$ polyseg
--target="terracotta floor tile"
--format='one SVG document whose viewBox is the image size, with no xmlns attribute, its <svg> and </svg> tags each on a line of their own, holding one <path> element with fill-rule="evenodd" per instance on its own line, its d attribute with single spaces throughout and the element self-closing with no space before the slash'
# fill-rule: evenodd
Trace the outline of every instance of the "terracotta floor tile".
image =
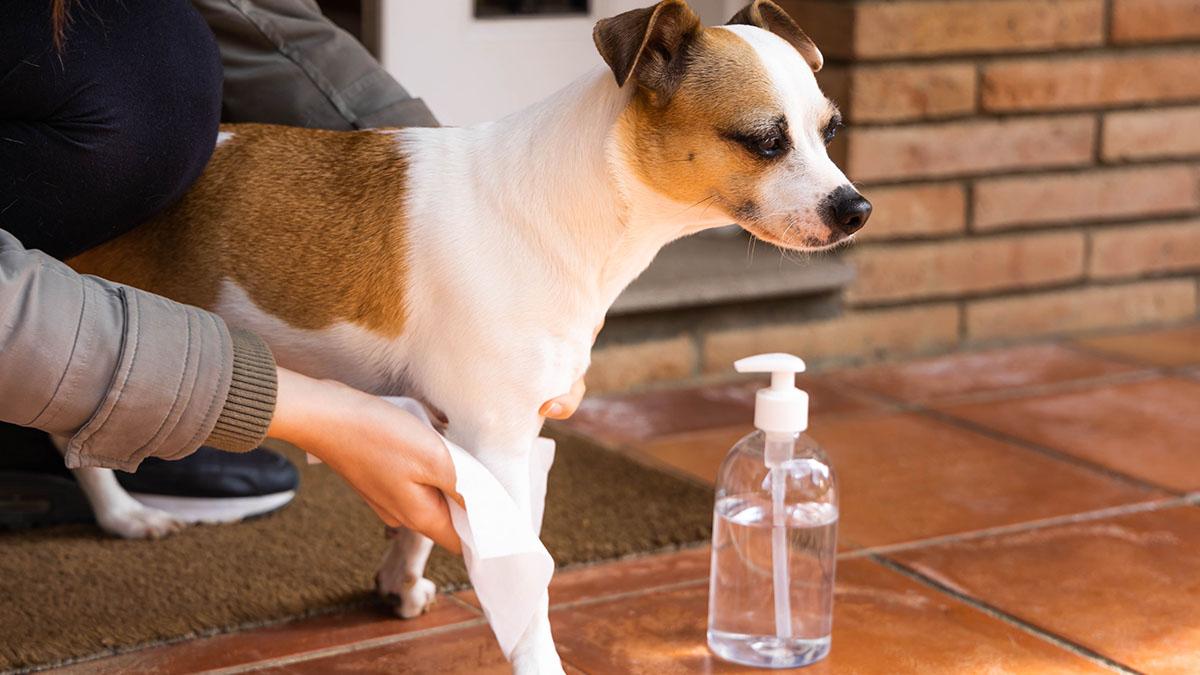
<svg viewBox="0 0 1200 675">
<path fill-rule="evenodd" d="M 886 545 L 1031 521 L 1165 497 L 1160 493 L 1142 489 L 1014 445 L 1003 443 L 912 412 L 817 420 L 810 434 L 828 451 L 842 488 L 841 538 L 862 547 Z"/>
<path fill-rule="evenodd" d="M 1002 390 L 1035 386 L 1050 385 L 1136 371 L 1135 367 L 1052 344 L 1045 344 L 984 352 L 955 354 L 906 363 L 877 366 L 830 374 L 831 380 L 882 394 L 907 403 L 919 403 L 962 396 L 998 392 Z"/>
<path fill-rule="evenodd" d="M 711 550 L 707 545 L 682 551 L 650 555 L 557 571 L 550 584 L 550 601 L 552 606 L 584 600 L 596 599 L 705 579 L 709 574 Z M 478 601 L 472 590 L 467 590 L 456 595 L 463 601 L 478 607 Z"/>
<path fill-rule="evenodd" d="M 628 446 L 630 454 L 651 459 L 709 483 L 713 483 L 720 465 L 731 448 L 738 440 L 755 429 L 749 421 L 738 426 L 682 433 Z"/>
<path fill-rule="evenodd" d="M 874 673 L 893 675 L 904 673 L 1051 672 L 1061 673 L 1104 672 L 1089 662 L 868 561 L 858 560 L 839 564 L 832 651 L 826 661 L 795 673 Z M 736 666 L 717 660 L 705 647 L 708 585 L 700 584 L 691 587 L 563 610 L 551 614 L 562 656 L 587 672 L 667 675 L 675 673 L 765 672 Z"/>
<path fill-rule="evenodd" d="M 1200 382 L 1182 378 L 1157 378 L 1153 380 L 1100 387 L 1079 391 L 979 404 L 970 404 L 943 408 L 950 414 L 1025 440 L 1091 460 L 1130 475 L 1178 490 L 1200 489 Z"/>
<path fill-rule="evenodd" d="M 673 434 L 753 422 L 754 393 L 768 383 L 764 377 L 752 380 L 684 389 L 661 390 L 628 395 L 600 396 L 586 399 L 576 414 L 564 424 L 568 428 L 603 442 L 619 444 Z M 798 385 L 810 392 L 813 414 L 836 414 L 878 408 L 879 404 L 829 385 L 820 378 L 803 375 L 797 378 Z"/>
<path fill-rule="evenodd" d="M 402 673 L 408 675 L 490 674 L 510 675 L 512 671 L 497 644 L 490 628 L 482 624 L 419 637 L 376 648 L 358 650 L 256 671 L 260 673 L 310 673 L 316 675 L 331 673 Z M 564 661 L 564 669 L 568 675 L 583 675 L 581 670 Z"/>
<path fill-rule="evenodd" d="M 1138 670 L 1156 673 L 1200 673 L 1200 509 L 1184 507 L 1048 528 L 979 541 L 961 542 L 909 551 L 895 556 L 903 564 L 1016 616 Z"/>
<path fill-rule="evenodd" d="M 400 620 L 382 607 L 365 608 L 267 627 L 220 635 L 136 651 L 104 659 L 86 662 L 54 671 L 58 673 L 125 673 L 134 672 L 148 674 L 191 673 L 204 670 L 234 666 L 324 649 L 338 647 L 361 641 L 381 638 L 450 625 L 480 618 L 481 614 L 442 596 L 427 615 L 408 620 Z"/>
<path fill-rule="evenodd" d="M 842 487 L 841 549 L 881 546 L 1071 514 L 1124 504 L 1155 500 L 1167 496 L 1108 478 L 1100 474 L 915 413 L 879 413 L 816 418 L 809 433 L 829 454 Z M 751 429 L 743 427 L 683 434 L 631 447 L 632 453 L 649 457 L 712 483 L 721 462 L 733 444 Z"/>
<path fill-rule="evenodd" d="M 1077 340 L 1076 344 L 1090 350 L 1150 365 L 1170 367 L 1200 364 L 1200 323 L 1186 327 L 1119 335 L 1103 336 Z"/>
</svg>

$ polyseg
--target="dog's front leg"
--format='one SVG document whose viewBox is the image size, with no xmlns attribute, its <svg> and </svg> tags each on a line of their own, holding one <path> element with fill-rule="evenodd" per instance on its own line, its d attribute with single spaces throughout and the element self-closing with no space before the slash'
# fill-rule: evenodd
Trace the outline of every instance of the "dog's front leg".
<svg viewBox="0 0 1200 675">
<path fill-rule="evenodd" d="M 511 415 L 495 415 L 457 416 L 450 412 L 450 426 L 447 432 L 449 438 L 472 453 L 496 478 L 523 510 L 527 519 L 532 515 L 530 462 L 534 443 L 541 426 L 541 420 L 535 416 L 524 418 L 515 413 Z M 536 614 L 511 655 L 513 668 L 516 675 L 553 674 L 564 672 L 555 647 L 548 615 L 548 596 L 543 592 Z M 455 422 L 464 419 L 489 419 L 490 424 L 479 426 Z"/>
<path fill-rule="evenodd" d="M 392 604 L 396 613 L 403 618 L 413 618 L 426 612 L 436 599 L 437 586 L 423 576 L 425 567 L 434 544 L 432 540 L 417 532 L 404 528 L 398 528 L 391 533 L 391 540 L 385 553 L 375 580 L 377 592 Z"/>
</svg>

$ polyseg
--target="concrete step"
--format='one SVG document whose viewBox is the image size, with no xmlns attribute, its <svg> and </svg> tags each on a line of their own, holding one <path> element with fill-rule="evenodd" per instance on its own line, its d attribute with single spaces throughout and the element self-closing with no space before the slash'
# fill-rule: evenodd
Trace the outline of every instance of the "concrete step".
<svg viewBox="0 0 1200 675">
<path fill-rule="evenodd" d="M 753 241 L 744 234 L 707 234 L 685 238 L 663 249 L 650 267 L 627 288 L 610 310 L 606 326 L 597 345 L 635 342 L 689 331 L 773 321 L 799 321 L 831 317 L 841 312 L 841 292 L 854 278 L 854 268 L 834 254 L 784 254 L 771 245 Z"/>
</svg>

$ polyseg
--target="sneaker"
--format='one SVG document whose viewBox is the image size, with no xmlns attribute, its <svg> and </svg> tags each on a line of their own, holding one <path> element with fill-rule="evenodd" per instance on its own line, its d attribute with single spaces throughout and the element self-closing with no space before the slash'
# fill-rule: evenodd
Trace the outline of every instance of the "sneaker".
<svg viewBox="0 0 1200 675">
<path fill-rule="evenodd" d="M 230 523 L 276 511 L 292 501 L 299 483 L 297 469 L 283 456 L 261 448 L 245 453 L 230 453 L 203 446 L 194 453 L 180 460 L 172 461 L 150 458 L 145 459 L 135 473 L 116 472 L 118 482 L 138 501 L 150 507 L 164 511 L 187 523 Z"/>
</svg>

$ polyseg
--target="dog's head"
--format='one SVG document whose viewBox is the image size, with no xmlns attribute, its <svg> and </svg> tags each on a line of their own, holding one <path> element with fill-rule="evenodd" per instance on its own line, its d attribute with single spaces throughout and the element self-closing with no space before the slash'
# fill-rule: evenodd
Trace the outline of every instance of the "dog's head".
<svg viewBox="0 0 1200 675">
<path fill-rule="evenodd" d="M 622 87 L 637 87 L 617 129 L 622 153 L 641 182 L 674 201 L 690 204 L 709 203 L 758 237 L 788 249 L 812 250 L 827 247 L 844 240 L 864 225 L 872 208 L 829 158 L 826 147 L 842 123 L 837 107 L 820 92 L 814 75 L 824 61 L 817 47 L 781 8 L 767 0 L 755 0 L 723 26 L 706 28 L 684 0 L 663 0 L 652 7 L 632 11 L 598 22 L 594 32 L 595 44 Z"/>
</svg>

